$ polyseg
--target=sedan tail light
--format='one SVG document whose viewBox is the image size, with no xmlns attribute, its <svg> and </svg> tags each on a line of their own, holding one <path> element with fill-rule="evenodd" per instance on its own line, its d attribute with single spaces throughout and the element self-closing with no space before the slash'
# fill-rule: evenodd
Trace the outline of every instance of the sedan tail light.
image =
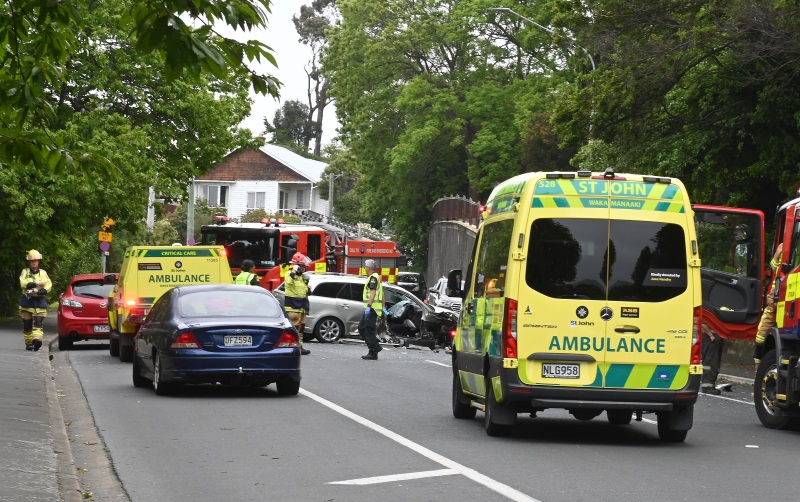
<svg viewBox="0 0 800 502">
<path fill-rule="evenodd" d="M 297 335 L 292 331 L 285 330 L 281 335 L 275 345 L 275 348 L 297 348 L 300 346 Z"/>
<path fill-rule="evenodd" d="M 201 348 L 193 332 L 188 331 L 179 335 L 173 342 L 170 346 L 170 348 L 175 349 L 197 349 Z"/>
</svg>

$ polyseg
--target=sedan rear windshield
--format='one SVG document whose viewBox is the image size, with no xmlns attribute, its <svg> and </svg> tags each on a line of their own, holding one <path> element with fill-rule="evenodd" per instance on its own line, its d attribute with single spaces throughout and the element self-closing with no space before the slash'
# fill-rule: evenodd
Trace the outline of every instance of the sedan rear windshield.
<svg viewBox="0 0 800 502">
<path fill-rule="evenodd" d="M 101 280 L 93 280 L 89 281 L 83 281 L 75 282 L 72 286 L 72 290 L 73 294 L 80 297 L 93 298 L 100 298 L 107 299 L 115 286 L 112 284 L 106 284 Z"/>
<path fill-rule="evenodd" d="M 270 318 L 283 317 L 283 313 L 278 302 L 270 296 L 258 292 L 232 291 L 208 291 L 187 294 L 180 296 L 178 302 L 178 309 L 181 316 L 200 317 L 228 317 L 241 316 Z"/>
<path fill-rule="evenodd" d="M 684 293 L 687 286 L 687 251 L 684 231 L 679 225 L 657 222 L 619 220 L 565 219 L 536 219 L 531 227 L 526 276 L 528 286 L 545 295 L 553 298 L 656 302 L 664 301 Z"/>
</svg>

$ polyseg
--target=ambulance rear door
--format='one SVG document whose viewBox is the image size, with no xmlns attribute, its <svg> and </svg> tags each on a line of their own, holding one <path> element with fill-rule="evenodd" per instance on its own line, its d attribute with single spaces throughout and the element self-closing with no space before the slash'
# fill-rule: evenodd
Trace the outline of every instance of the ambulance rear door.
<svg viewBox="0 0 800 502">
<path fill-rule="evenodd" d="M 694 234 L 690 207 L 682 185 L 667 178 L 651 178 L 647 182 L 640 176 L 622 174 L 626 179 L 607 180 L 609 199 L 609 235 L 606 264 L 607 282 L 607 304 L 600 317 L 606 326 L 604 388 L 648 390 L 683 389 L 688 382 L 692 349 L 692 334 L 695 318 L 695 306 L 699 306 L 699 296 L 695 290 L 700 286 L 693 247 Z"/>
<path fill-rule="evenodd" d="M 606 252 L 608 244 L 608 198 L 599 182 L 587 180 L 543 178 L 536 181 L 524 229 L 512 237 L 512 247 L 527 235 L 527 249 L 524 262 L 524 273 L 520 274 L 517 311 L 519 377 L 525 384 L 569 387 L 602 387 L 607 322 L 602 321 L 601 314 L 606 306 Z"/>
</svg>

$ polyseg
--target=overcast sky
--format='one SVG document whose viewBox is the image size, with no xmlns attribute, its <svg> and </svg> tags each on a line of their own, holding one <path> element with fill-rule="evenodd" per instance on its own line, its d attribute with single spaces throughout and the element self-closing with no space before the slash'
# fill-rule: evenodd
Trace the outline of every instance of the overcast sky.
<svg viewBox="0 0 800 502">
<path fill-rule="evenodd" d="M 269 64 L 251 65 L 256 70 L 274 75 L 283 83 L 280 100 L 267 96 L 257 95 L 251 92 L 251 98 L 254 102 L 252 106 L 251 115 L 239 125 L 249 129 L 256 135 L 264 132 L 264 117 L 272 121 L 275 113 L 286 100 L 298 100 L 307 105 L 307 79 L 304 68 L 311 58 L 311 48 L 298 42 L 299 37 L 294 27 L 292 17 L 299 14 L 301 5 L 310 5 L 312 0 L 272 0 L 272 13 L 267 15 L 268 27 L 266 31 L 253 34 L 246 38 L 255 38 L 271 47 L 278 64 L 278 69 Z M 333 104 L 326 106 L 323 127 L 323 145 L 330 143 L 336 133 L 337 122 L 335 116 L 335 108 Z"/>
</svg>

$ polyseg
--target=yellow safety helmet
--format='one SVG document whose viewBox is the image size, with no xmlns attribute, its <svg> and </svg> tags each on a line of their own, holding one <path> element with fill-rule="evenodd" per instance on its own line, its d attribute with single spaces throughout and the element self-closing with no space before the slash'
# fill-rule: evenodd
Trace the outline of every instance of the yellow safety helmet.
<svg viewBox="0 0 800 502">
<path fill-rule="evenodd" d="M 27 252 L 26 261 L 38 260 L 42 260 L 43 258 L 41 253 L 34 249 L 32 249 Z"/>
</svg>

